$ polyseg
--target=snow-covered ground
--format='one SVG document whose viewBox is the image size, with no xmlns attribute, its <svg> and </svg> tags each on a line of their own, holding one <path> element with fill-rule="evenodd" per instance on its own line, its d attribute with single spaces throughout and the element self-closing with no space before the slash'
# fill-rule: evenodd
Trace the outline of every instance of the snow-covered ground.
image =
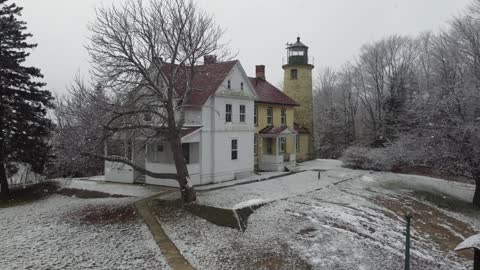
<svg viewBox="0 0 480 270">
<path fill-rule="evenodd" d="M 138 185 L 117 183 L 107 182 L 103 180 L 103 177 L 97 176 L 99 177 L 85 178 L 63 179 L 57 179 L 63 188 L 77 189 L 102 192 L 114 195 L 120 195 L 138 197 L 148 197 L 154 195 L 158 193 L 166 190 L 167 188 L 158 186 L 150 185 Z"/>
<path fill-rule="evenodd" d="M 147 227 L 136 213 L 133 203 L 140 198 L 133 197 L 123 198 L 85 199 L 75 198 L 59 195 L 52 195 L 44 199 L 23 205 L 4 208 L 0 208 L 0 269 L 170 269 Z M 98 184 L 102 190 L 114 194 L 127 190 L 125 195 L 144 197 L 151 195 L 150 190 L 130 189 L 126 186 L 119 187 L 108 184 Z M 70 185 L 79 188 L 97 184 L 93 182 L 88 184 L 84 181 L 72 181 Z"/>
<path fill-rule="evenodd" d="M 287 176 L 244 185 L 235 186 L 203 192 L 199 190 L 197 199 L 199 204 L 232 209 L 244 207 L 261 202 L 268 202 L 293 196 L 302 194 L 324 188 L 333 184 L 355 176 L 355 174 L 349 173 L 343 173 L 320 172 L 321 176 L 319 180 L 318 175 L 318 171 L 310 171 L 301 172 Z"/>
<path fill-rule="evenodd" d="M 453 252 L 454 248 L 465 238 L 477 233 L 480 228 L 480 213 L 470 208 L 468 202 L 472 195 L 472 186 L 426 177 L 343 169 L 340 162 L 329 160 L 317 160 L 302 164 L 302 169 L 307 171 L 285 177 L 255 183 L 199 192 L 199 202 L 207 205 L 234 209 L 258 203 L 270 202 L 250 215 L 246 232 L 214 225 L 181 209 L 163 209 L 160 213 L 161 225 L 186 258 L 198 269 L 403 269 L 405 217 L 406 212 L 413 212 L 412 269 L 470 269 L 471 262 L 466 255 Z M 317 170 L 326 170 L 319 180 Z"/>
</svg>

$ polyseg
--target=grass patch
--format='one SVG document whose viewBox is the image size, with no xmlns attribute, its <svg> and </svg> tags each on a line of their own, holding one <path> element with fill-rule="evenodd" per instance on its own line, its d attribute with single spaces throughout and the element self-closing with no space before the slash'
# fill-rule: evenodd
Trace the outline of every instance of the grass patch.
<svg viewBox="0 0 480 270">
<path fill-rule="evenodd" d="M 196 216 L 219 226 L 227 227 L 245 231 L 248 225 L 248 219 L 256 210 L 265 205 L 265 203 L 259 204 L 237 209 L 227 209 L 193 203 L 189 204 L 184 204 L 179 200 L 172 201 L 168 200 L 155 199 L 152 205 L 157 208 L 164 208 L 168 207 L 173 208 L 180 207 Z"/>
<path fill-rule="evenodd" d="M 16 206 L 32 202 L 46 197 L 56 192 L 60 188 L 58 182 L 52 181 L 47 181 L 40 183 L 31 185 L 24 188 L 12 189 L 10 192 L 10 198 L 5 201 L 0 201 L 0 208 L 4 208 Z"/>
<path fill-rule="evenodd" d="M 136 220 L 137 216 L 135 207 L 131 204 L 119 206 L 106 205 L 102 205 L 88 206 L 83 208 L 79 210 L 73 211 L 65 215 L 65 218 L 70 221 L 77 222 L 85 223 L 91 225 L 98 225 L 113 224 L 126 223 L 131 222 Z"/>
<path fill-rule="evenodd" d="M 480 209 L 472 204 L 455 198 L 443 193 L 436 193 L 425 191 L 414 191 L 413 194 L 416 197 L 434 204 L 443 209 L 449 210 L 449 211 L 462 213 L 464 214 L 476 216 L 480 218 Z"/>
<path fill-rule="evenodd" d="M 78 189 L 70 188 L 62 188 L 64 189 L 60 189 L 57 193 L 63 195 L 71 197 L 81 198 L 83 199 L 104 198 L 119 198 L 130 197 L 128 196 L 116 194 L 112 194 L 96 191 Z"/>
<path fill-rule="evenodd" d="M 432 193 L 415 191 L 412 196 L 406 194 L 402 194 L 397 196 L 378 196 L 373 199 L 374 202 L 385 207 L 390 211 L 384 213 L 389 217 L 402 220 L 405 213 L 409 213 L 413 214 L 412 221 L 413 230 L 417 232 L 428 236 L 429 239 L 436 243 L 438 247 L 447 252 L 453 251 L 456 246 L 465 238 L 478 233 L 476 229 L 469 224 L 448 215 L 439 208 L 446 207 L 452 207 L 458 209 L 466 204 L 455 199 L 437 195 Z M 469 259 L 473 259 L 473 254 L 469 251 L 458 252 L 460 256 Z M 432 202 L 436 207 L 429 205 L 423 201 Z M 453 206 L 456 203 L 460 204 Z"/>
</svg>

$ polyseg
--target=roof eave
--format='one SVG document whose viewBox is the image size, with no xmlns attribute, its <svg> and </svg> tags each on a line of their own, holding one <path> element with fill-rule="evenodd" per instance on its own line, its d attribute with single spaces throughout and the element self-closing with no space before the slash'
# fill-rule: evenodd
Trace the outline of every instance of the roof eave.
<svg viewBox="0 0 480 270">
<path fill-rule="evenodd" d="M 294 104 L 283 103 L 275 102 L 261 101 L 255 100 L 256 103 L 269 104 L 277 105 L 288 106 L 294 107 L 296 106 L 300 106 L 300 105 L 296 103 Z"/>
</svg>

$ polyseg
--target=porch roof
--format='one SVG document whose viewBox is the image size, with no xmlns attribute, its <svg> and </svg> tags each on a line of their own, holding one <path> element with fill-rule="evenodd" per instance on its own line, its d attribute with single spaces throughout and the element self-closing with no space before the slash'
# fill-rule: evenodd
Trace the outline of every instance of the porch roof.
<svg viewBox="0 0 480 270">
<path fill-rule="evenodd" d="M 283 135 L 296 135 L 297 133 L 295 130 L 287 126 L 278 127 L 268 126 L 258 132 L 260 135 L 264 137 L 275 137 Z"/>
<path fill-rule="evenodd" d="M 181 136 L 182 138 L 187 136 L 193 133 L 202 128 L 202 126 L 186 126 L 188 127 L 183 127 L 181 132 Z"/>
<path fill-rule="evenodd" d="M 307 134 L 310 133 L 308 129 L 307 128 L 296 123 L 294 123 L 294 128 L 297 133 L 303 133 Z"/>
</svg>

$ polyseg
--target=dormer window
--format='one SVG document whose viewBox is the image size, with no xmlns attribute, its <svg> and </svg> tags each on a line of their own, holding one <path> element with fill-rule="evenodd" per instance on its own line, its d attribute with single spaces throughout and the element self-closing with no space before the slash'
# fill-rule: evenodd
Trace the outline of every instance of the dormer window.
<svg viewBox="0 0 480 270">
<path fill-rule="evenodd" d="M 231 89 L 231 82 L 229 79 L 227 83 L 227 88 L 230 89 Z"/>
<path fill-rule="evenodd" d="M 242 81 L 240 85 L 241 90 L 244 90 L 244 84 Z"/>
</svg>

